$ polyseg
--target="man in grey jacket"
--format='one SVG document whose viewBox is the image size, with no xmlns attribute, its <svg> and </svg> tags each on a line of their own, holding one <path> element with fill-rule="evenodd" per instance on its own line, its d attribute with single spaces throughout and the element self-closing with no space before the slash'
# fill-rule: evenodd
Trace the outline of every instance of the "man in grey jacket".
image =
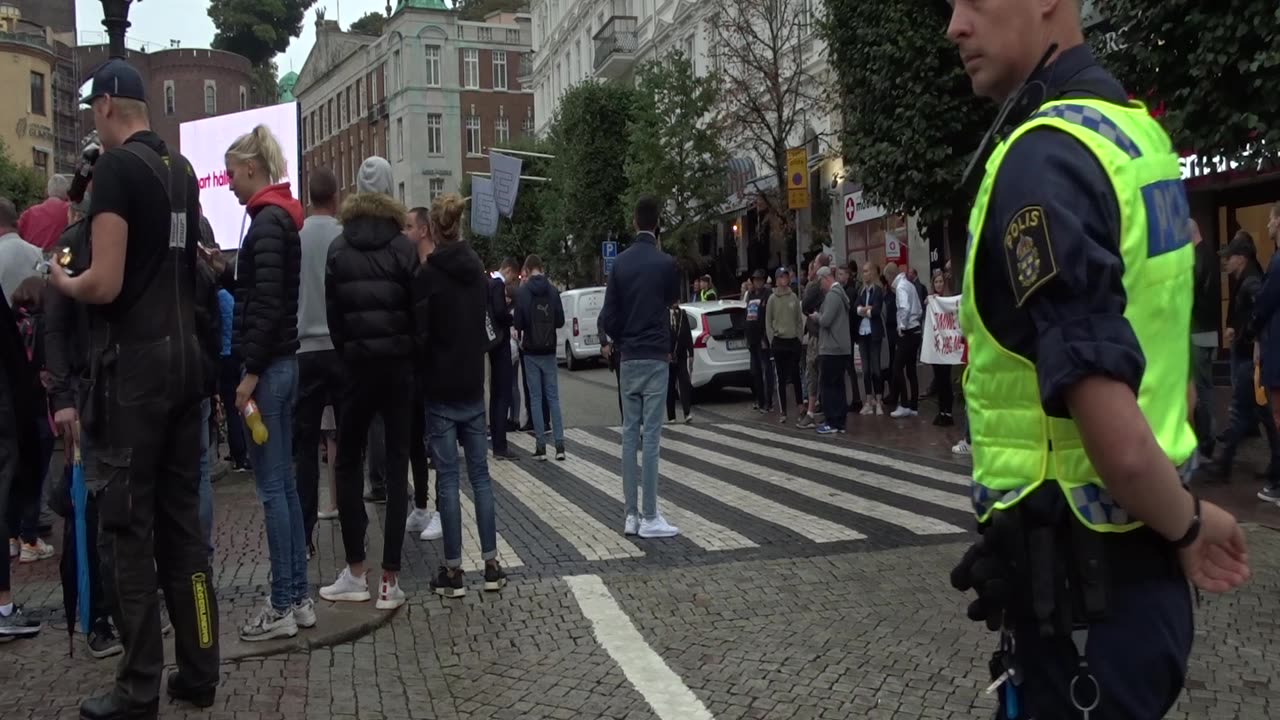
<svg viewBox="0 0 1280 720">
<path fill-rule="evenodd" d="M 845 371 L 852 351 L 849 332 L 849 314 L 850 302 L 843 288 L 836 279 L 830 267 L 822 267 L 817 272 L 817 277 L 824 293 L 823 302 L 818 313 L 820 374 L 825 423 L 817 428 L 817 433 L 824 435 L 845 433 L 848 408 L 844 384 Z"/>
</svg>

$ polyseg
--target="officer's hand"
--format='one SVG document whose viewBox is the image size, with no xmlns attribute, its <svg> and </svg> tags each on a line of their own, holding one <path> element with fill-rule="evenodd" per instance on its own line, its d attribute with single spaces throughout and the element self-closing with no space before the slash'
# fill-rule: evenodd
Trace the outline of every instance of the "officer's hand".
<svg viewBox="0 0 1280 720">
<path fill-rule="evenodd" d="M 1005 564 L 992 549 L 987 537 L 983 536 L 969 548 L 960 562 L 951 572 L 951 582 L 954 588 L 962 591 L 975 590 L 979 596 L 967 607 L 967 616 L 974 621 L 983 621 L 991 631 L 1001 628 L 1008 590 Z"/>
<path fill-rule="evenodd" d="M 601 346 L 601 352 L 602 356 L 605 360 L 609 360 L 611 356 L 612 352 L 612 346 L 608 344 Z"/>
<path fill-rule="evenodd" d="M 248 372 L 241 381 L 236 390 L 236 404 L 237 410 L 243 413 L 245 407 L 252 398 L 254 392 L 258 381 L 258 376 Z"/>
<path fill-rule="evenodd" d="M 68 457 L 72 456 L 75 448 L 79 446 L 80 440 L 80 430 L 78 413 L 75 408 L 65 408 L 57 411 L 54 416 L 54 422 L 63 441 L 65 450 Z"/>
<path fill-rule="evenodd" d="M 1213 503 L 1201 501 L 1201 531 L 1196 541 L 1189 547 L 1179 551 L 1179 558 L 1186 576 L 1198 588 L 1207 592 L 1221 593 L 1229 591 L 1243 584 L 1250 576 L 1246 543 L 1243 533 L 1234 516 Z"/>
<path fill-rule="evenodd" d="M 1227 327 L 1224 332 L 1224 341 L 1226 345 L 1230 345 L 1234 343 L 1236 333 L 1235 332 L 1234 328 Z"/>
</svg>

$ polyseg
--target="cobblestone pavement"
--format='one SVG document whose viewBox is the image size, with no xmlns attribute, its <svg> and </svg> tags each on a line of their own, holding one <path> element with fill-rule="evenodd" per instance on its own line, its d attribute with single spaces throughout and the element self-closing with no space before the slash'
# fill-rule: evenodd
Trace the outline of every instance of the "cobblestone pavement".
<svg viewBox="0 0 1280 720">
<path fill-rule="evenodd" d="M 253 718 L 679 718 L 988 718 L 992 704 L 982 691 L 992 637 L 963 618 L 964 599 L 949 589 L 946 576 L 968 539 L 966 468 L 927 454 L 835 440 L 725 414 L 723 420 L 667 428 L 664 439 L 662 510 L 686 532 L 675 540 L 647 541 L 622 537 L 617 431 L 610 427 L 575 428 L 568 433 L 569 462 L 534 462 L 528 436 L 512 436 L 520 462 L 491 464 L 498 502 L 500 545 L 513 582 L 499 594 L 480 593 L 474 572 L 463 601 L 446 601 L 427 593 L 426 580 L 440 561 L 440 544 L 407 540 L 403 584 L 411 600 L 389 624 L 358 640 L 337 646 L 227 664 L 217 704 L 207 714 L 165 704 L 162 717 Z M 1280 715 L 1280 684 L 1271 669 L 1280 663 L 1280 630 L 1268 618 L 1280 585 L 1280 535 L 1255 527 L 1249 534 L 1256 577 L 1243 592 L 1204 600 L 1187 693 L 1172 718 L 1262 718 Z M 72 717 L 82 695 L 108 686 L 114 663 L 67 658 L 65 634 L 52 629 L 36 640 L 0 647 L 0 701 L 0 719 Z M 246 478 L 218 484 L 218 575 L 224 630 L 262 596 L 267 569 L 256 499 Z M 49 618 L 61 614 L 52 561 L 15 568 L 18 599 Z M 338 565 L 330 552 L 312 561 L 313 582 L 330 581 Z M 475 566 L 474 526 L 466 520 L 466 563 Z M 628 641 L 630 631 L 641 648 L 619 657 L 609 643 Z M 592 599 L 578 589 L 596 578 L 608 592 Z"/>
</svg>

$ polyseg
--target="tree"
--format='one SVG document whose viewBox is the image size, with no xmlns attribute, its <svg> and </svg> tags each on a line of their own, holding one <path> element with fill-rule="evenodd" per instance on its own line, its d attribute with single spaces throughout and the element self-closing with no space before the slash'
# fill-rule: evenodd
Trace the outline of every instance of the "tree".
<svg viewBox="0 0 1280 720">
<path fill-rule="evenodd" d="M 305 13 L 317 0 L 210 0 L 208 14 L 217 31 L 212 43 L 212 48 L 227 51 L 244 56 L 256 66 L 270 60 L 277 54 L 286 50 L 292 39 L 300 36 Z"/>
<path fill-rule="evenodd" d="M 954 46 L 944 37 L 950 11 L 946 2 L 921 3 L 915 0 L 880 0 L 872 11 L 860 0 L 825 0 L 829 12 L 820 27 L 830 49 L 831 66 L 835 69 L 844 125 L 841 135 L 844 155 L 855 176 L 864 183 L 872 200 L 894 213 L 919 214 L 924 225 L 955 217 L 954 227 L 962 227 L 972 196 L 959 188 L 963 172 L 996 112 L 991 103 L 975 97 Z"/>
<path fill-rule="evenodd" d="M 0 139 L 0 196 L 10 199 L 19 212 L 43 200 L 46 187 L 47 179 L 30 166 L 17 164 L 10 156 L 4 142 Z"/>
<path fill-rule="evenodd" d="M 374 36 L 381 36 L 387 18 L 384 14 L 377 12 L 369 12 L 349 25 L 348 32 Z"/>
<path fill-rule="evenodd" d="M 455 0 L 454 7 L 460 13 L 459 17 L 464 20 L 477 21 L 483 20 L 485 16 L 495 11 L 508 12 L 517 12 L 528 5 L 528 0 Z"/>
<path fill-rule="evenodd" d="M 1280 97 L 1273 92 L 1276 77 L 1280 77 L 1280 8 L 1273 0 L 1217 0 L 1209 4 L 1190 0 L 1097 0 L 1098 9 L 1116 33 L 1110 37 L 1099 32 L 1095 37 L 1111 41 L 1102 46 L 1104 62 L 1138 98 L 1163 111 L 1161 119 L 1179 149 L 1198 153 L 1202 157 L 1222 157 L 1228 160 L 1275 163 L 1280 145 Z"/>
<path fill-rule="evenodd" d="M 623 222 L 630 222 L 630 210 L 639 196 L 647 193 L 657 196 L 664 209 L 662 226 L 664 248 L 678 256 L 692 259 L 696 252 L 696 241 L 706 222 L 716 215 L 718 207 L 725 197 L 726 161 L 722 127 L 712 113 L 718 101 L 719 81 L 714 75 L 698 78 L 688 57 L 677 51 L 662 60 L 646 63 L 639 71 L 636 109 L 630 124 L 625 169 L 628 186 Z"/>
</svg>

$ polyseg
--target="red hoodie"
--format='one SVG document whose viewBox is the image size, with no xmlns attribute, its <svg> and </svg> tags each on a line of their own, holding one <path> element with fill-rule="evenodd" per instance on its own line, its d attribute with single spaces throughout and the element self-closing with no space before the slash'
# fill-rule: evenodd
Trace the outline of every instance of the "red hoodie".
<svg viewBox="0 0 1280 720">
<path fill-rule="evenodd" d="M 305 219 L 303 209 L 300 202 L 293 197 L 289 181 L 267 186 L 253 195 L 246 206 L 251 216 L 255 216 L 260 209 L 269 206 L 276 206 L 288 212 L 295 224 L 296 228 L 300 230 Z"/>
</svg>

